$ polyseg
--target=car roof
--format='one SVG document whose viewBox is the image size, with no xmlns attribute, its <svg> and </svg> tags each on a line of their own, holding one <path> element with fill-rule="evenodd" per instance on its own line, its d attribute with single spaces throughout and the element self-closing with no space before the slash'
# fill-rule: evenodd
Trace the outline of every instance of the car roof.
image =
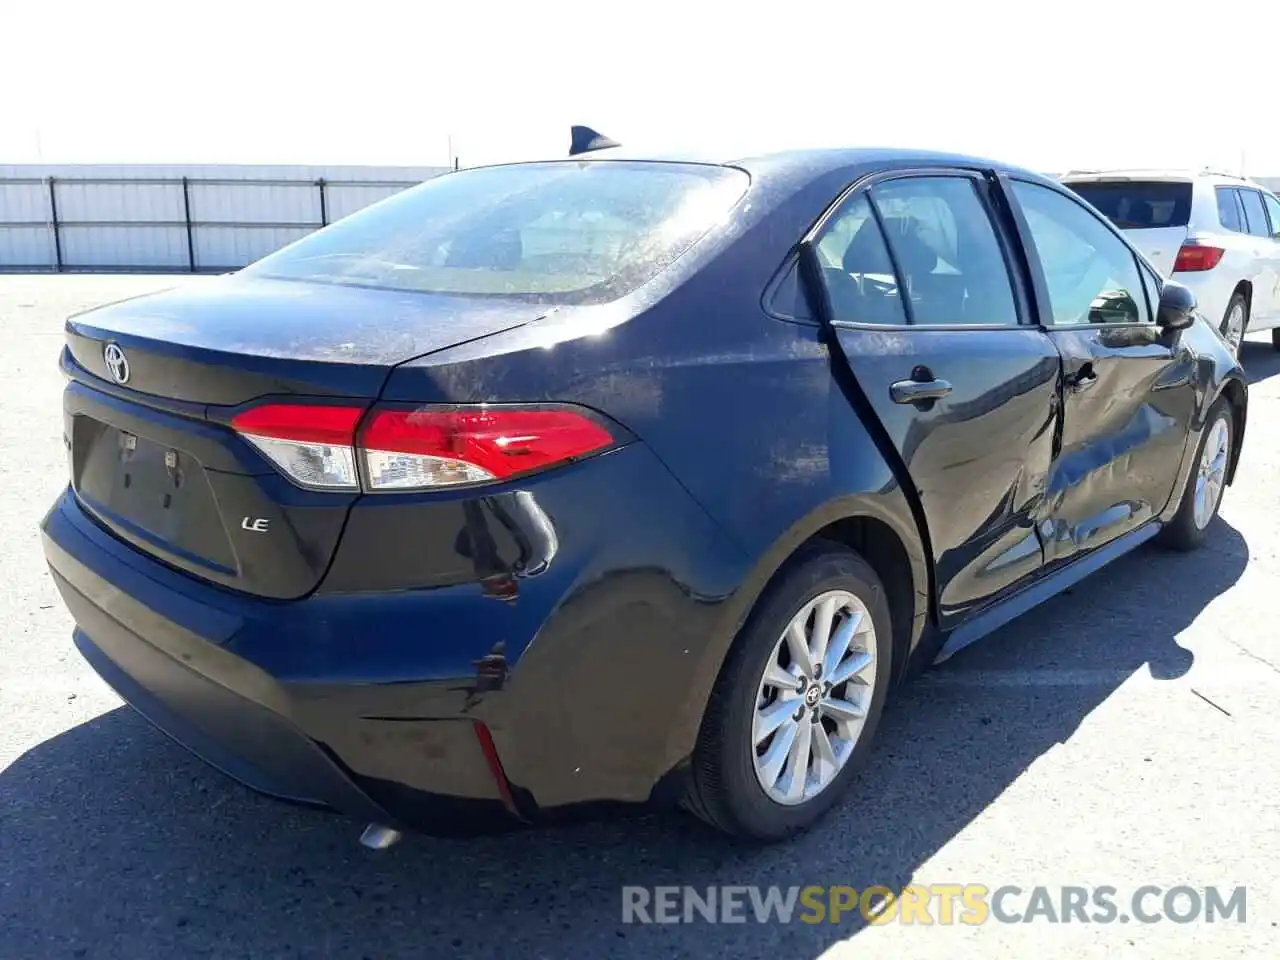
<svg viewBox="0 0 1280 960">
<path fill-rule="evenodd" d="M 861 147 L 813 147 L 770 152 L 687 150 L 635 150 L 621 146 L 600 149 L 568 157 L 539 158 L 520 163 L 621 161 L 700 163 L 741 168 L 752 174 L 801 180 L 852 168 L 864 168 L 868 171 L 886 167 L 935 166 L 975 167 L 1024 176 L 1052 183 L 1054 178 L 1046 174 L 974 155 L 908 148 L 865 146 Z"/>
</svg>

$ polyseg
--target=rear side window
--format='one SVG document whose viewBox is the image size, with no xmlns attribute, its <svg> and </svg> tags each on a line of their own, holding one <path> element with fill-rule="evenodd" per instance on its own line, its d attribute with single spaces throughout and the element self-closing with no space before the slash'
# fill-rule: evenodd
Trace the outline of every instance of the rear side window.
<svg viewBox="0 0 1280 960">
<path fill-rule="evenodd" d="M 1192 184 L 1188 182 L 1150 181 L 1102 181 L 1070 183 L 1065 185 L 1096 208 L 1121 229 L 1145 229 L 1186 226 L 1189 222 L 1192 200 Z"/>
<path fill-rule="evenodd" d="M 1217 203 L 1219 221 L 1223 228 L 1233 232 L 1243 233 L 1247 232 L 1236 195 L 1236 191 L 1230 188 L 1222 187 L 1216 187 L 1215 192 Z"/>
<path fill-rule="evenodd" d="M 964 177 L 911 177 L 879 183 L 871 190 L 907 297 L 912 323 L 934 325 L 975 324 L 1016 325 L 1018 317 L 1006 261 L 987 210 L 971 179 Z"/>
<path fill-rule="evenodd" d="M 1271 232 L 1266 216 L 1261 194 L 1254 190 L 1246 189 L 1240 189 L 1238 193 L 1242 202 L 1246 219 L 1246 225 L 1248 233 L 1255 236 L 1264 237 L 1271 237 Z"/>
<path fill-rule="evenodd" d="M 848 200 L 827 223 L 815 244 L 822 281 L 833 319 L 840 321 L 876 324 L 904 324 L 906 316 L 892 261 L 886 244 L 866 194 L 859 193 Z"/>
<path fill-rule="evenodd" d="M 432 293 L 513 298 L 552 303 L 598 303 L 616 299 L 656 276 L 720 221 L 746 190 L 749 179 L 743 171 L 714 165 L 608 161 L 567 161 L 478 168 L 444 175 L 371 206 L 266 257 L 244 270 L 251 275 Z"/>
</svg>

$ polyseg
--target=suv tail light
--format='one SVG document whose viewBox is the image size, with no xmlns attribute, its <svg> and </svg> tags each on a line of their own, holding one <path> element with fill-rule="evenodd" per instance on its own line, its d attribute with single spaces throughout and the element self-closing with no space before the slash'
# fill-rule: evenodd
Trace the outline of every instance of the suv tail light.
<svg viewBox="0 0 1280 960">
<path fill-rule="evenodd" d="M 244 411 L 232 420 L 232 427 L 298 485 L 312 489 L 386 491 L 411 491 L 499 481 L 570 462 L 602 451 L 617 444 L 613 432 L 585 411 L 570 407 L 541 408 L 497 406 L 418 408 L 377 407 L 370 413 L 362 429 L 357 429 L 366 412 L 364 407 L 298 404 L 269 404 Z"/>
<path fill-rule="evenodd" d="M 1187 242 L 1182 244 L 1177 254 L 1172 272 L 1200 272 L 1212 269 L 1220 262 L 1225 252 L 1223 248 L 1191 242 Z"/>
</svg>

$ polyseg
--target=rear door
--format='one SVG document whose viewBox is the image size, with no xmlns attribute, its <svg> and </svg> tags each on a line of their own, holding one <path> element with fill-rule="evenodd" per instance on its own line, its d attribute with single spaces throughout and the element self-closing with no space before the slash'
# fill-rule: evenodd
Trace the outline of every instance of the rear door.
<svg viewBox="0 0 1280 960">
<path fill-rule="evenodd" d="M 1194 186 L 1190 180 L 1162 179 L 1136 179 L 1125 176 L 1105 179 L 1072 181 L 1066 185 L 1109 218 L 1165 277 L 1172 274 L 1179 249 L 1188 235 Z"/>
<path fill-rule="evenodd" d="M 1031 255 L 1042 319 L 1063 359 L 1064 385 L 1060 450 L 1050 473 L 1047 492 L 1051 512 L 1044 530 L 1047 561 L 1059 561 L 1103 545 L 1147 522 L 1164 508 L 1172 496 L 1196 402 L 1191 359 L 1176 333 L 1166 334 L 1154 322 L 1157 283 L 1111 226 L 1069 193 L 1040 183 L 1011 178 L 1003 180 Z"/>
<path fill-rule="evenodd" d="M 1028 302 L 1012 268 L 1012 251 L 991 212 L 989 181 L 979 171 L 932 170 L 886 174 L 860 185 L 833 208 L 805 243 L 808 267 L 823 296 L 824 318 L 849 372 L 846 392 L 865 419 L 883 426 L 882 443 L 893 446 L 924 508 L 936 569 L 941 616 L 950 623 L 986 604 L 1037 572 L 1044 561 L 1037 531 L 1052 459 L 1061 360 L 1047 335 L 1027 323 Z"/>
</svg>

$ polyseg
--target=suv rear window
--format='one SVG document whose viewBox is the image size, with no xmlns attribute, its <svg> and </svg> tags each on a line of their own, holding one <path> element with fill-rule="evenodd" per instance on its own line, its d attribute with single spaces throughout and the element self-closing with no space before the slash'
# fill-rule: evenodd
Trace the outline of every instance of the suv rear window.
<svg viewBox="0 0 1280 960">
<path fill-rule="evenodd" d="M 446 174 L 373 205 L 260 260 L 244 270 L 249 275 L 432 293 L 514 298 L 553 303 L 597 303 L 616 299 L 657 275 L 717 223 L 743 194 L 750 180 L 744 171 L 714 165 L 618 161 L 563 161 L 477 168 Z"/>
<path fill-rule="evenodd" d="M 1189 223 L 1192 197 L 1192 184 L 1188 182 L 1146 181 L 1102 181 L 1069 183 L 1064 184 L 1104 214 L 1120 229 L 1141 229 L 1185 226 Z"/>
</svg>

